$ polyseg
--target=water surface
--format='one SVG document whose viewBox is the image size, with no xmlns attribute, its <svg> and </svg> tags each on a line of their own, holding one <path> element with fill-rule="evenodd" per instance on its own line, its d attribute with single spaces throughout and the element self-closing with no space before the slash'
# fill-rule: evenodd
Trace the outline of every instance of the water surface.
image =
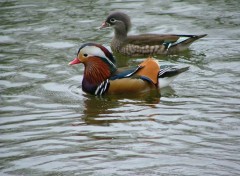
<svg viewBox="0 0 240 176">
<path fill-rule="evenodd" d="M 110 2 L 105 0 L 85 2 L 73 1 L 13 1 L 0 1 L 0 75 L 1 105 L 0 128 L 0 175 L 144 175 L 214 175 L 219 176 L 240 174 L 240 78 L 240 30 L 240 16 L 239 1 L 201 1 L 195 0 L 183 1 L 114 1 Z M 97 30 L 108 13 L 113 10 L 122 10 L 129 14 L 132 18 L 133 25 L 131 33 L 161 33 L 200 34 L 207 33 L 208 37 L 200 40 L 192 45 L 189 51 L 177 55 L 157 57 L 161 63 L 170 63 L 182 66 L 190 66 L 190 70 L 177 78 L 170 87 L 161 90 L 161 96 L 156 92 L 151 92 L 134 96 L 93 97 L 82 92 L 81 85 L 83 66 L 68 67 L 68 62 L 74 58 L 81 44 L 85 42 L 92 41 L 108 45 L 113 34 L 112 30 Z M 134 65 L 140 62 L 143 58 L 119 60 L 119 65 Z"/>
</svg>

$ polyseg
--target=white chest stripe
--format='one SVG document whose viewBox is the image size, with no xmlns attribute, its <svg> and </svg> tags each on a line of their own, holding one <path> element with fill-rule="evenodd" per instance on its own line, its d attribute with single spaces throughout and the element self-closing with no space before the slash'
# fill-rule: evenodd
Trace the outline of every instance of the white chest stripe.
<svg viewBox="0 0 240 176">
<path fill-rule="evenodd" d="M 95 95 L 100 95 L 104 94 L 107 90 L 110 83 L 108 79 L 107 80 L 102 82 L 97 88 L 95 92 Z"/>
</svg>

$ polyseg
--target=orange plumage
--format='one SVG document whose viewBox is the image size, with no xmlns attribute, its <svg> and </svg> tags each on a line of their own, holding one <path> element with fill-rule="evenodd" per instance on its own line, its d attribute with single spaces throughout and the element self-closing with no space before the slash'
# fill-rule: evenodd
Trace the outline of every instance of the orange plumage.
<svg viewBox="0 0 240 176">
<path fill-rule="evenodd" d="M 82 87 L 85 92 L 96 95 L 111 94 L 134 93 L 146 91 L 154 88 L 155 89 L 161 87 L 168 86 L 177 75 L 182 72 L 187 71 L 188 67 L 182 69 L 178 69 L 168 66 L 161 70 L 157 60 L 149 57 L 137 66 L 134 68 L 130 68 L 126 70 L 121 70 L 117 69 L 114 63 L 114 59 L 111 53 L 103 46 L 92 43 L 87 43 L 80 47 L 77 58 L 70 62 L 70 65 L 81 63 L 83 63 L 85 67 L 83 79 L 82 83 Z M 163 84 L 159 82 L 161 78 L 164 80 Z"/>
<path fill-rule="evenodd" d="M 151 80 L 155 85 L 158 84 L 158 74 L 160 70 L 160 66 L 159 65 L 155 59 L 148 57 L 150 58 L 148 58 L 139 65 L 139 66 L 143 67 L 143 68 L 139 70 L 136 74 L 140 76 L 143 76 L 148 78 L 151 79 Z"/>
</svg>

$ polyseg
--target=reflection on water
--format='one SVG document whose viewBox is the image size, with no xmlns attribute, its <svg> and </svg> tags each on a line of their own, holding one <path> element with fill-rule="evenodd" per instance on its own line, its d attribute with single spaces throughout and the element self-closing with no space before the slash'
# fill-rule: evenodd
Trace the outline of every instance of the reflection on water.
<svg viewBox="0 0 240 176">
<path fill-rule="evenodd" d="M 156 90 L 151 90 L 153 91 L 134 95 L 128 95 L 124 94 L 122 95 L 108 96 L 100 97 L 96 97 L 89 95 L 87 97 L 84 101 L 84 108 L 83 113 L 84 115 L 83 120 L 88 124 L 88 121 L 92 121 L 89 123 L 93 124 L 97 117 L 97 121 L 99 117 L 102 120 L 95 123 L 104 123 L 110 119 L 111 121 L 118 120 L 118 117 L 123 116 L 129 117 L 129 114 L 132 110 L 134 114 L 136 117 L 138 110 L 134 108 L 133 110 L 128 109 L 129 113 L 125 114 L 126 108 L 123 106 L 128 103 L 141 105 L 143 106 L 147 106 L 151 107 L 160 102 L 160 92 Z M 116 114 L 116 108 L 118 112 Z"/>
<path fill-rule="evenodd" d="M 35 2 L 27 0 L 21 1 L 0 1 L 0 78 L 0 100 L 1 104 L 0 117 L 0 175 L 220 175 L 239 175 L 240 171 L 239 141 L 240 137 L 239 100 L 240 83 L 239 64 L 240 52 L 239 31 L 240 17 L 238 1 L 164 1 L 89 1 L 83 2 L 71 1 Z M 81 85 L 83 66 L 69 67 L 67 63 L 74 58 L 78 49 L 83 42 L 94 41 L 108 45 L 113 34 L 112 30 L 96 30 L 110 10 L 122 10 L 128 13 L 132 18 L 133 25 L 131 33 L 163 33 L 196 34 L 208 33 L 208 37 L 202 39 L 192 45 L 189 50 L 178 55 L 162 56 L 156 56 L 161 64 L 168 63 L 190 66 L 190 70 L 182 74 L 168 87 L 160 91 L 155 91 L 133 95 L 126 95 L 95 97 L 82 92 Z M 118 66 L 131 66 L 137 64 L 145 58 L 128 58 L 115 55 L 118 59 Z"/>
</svg>

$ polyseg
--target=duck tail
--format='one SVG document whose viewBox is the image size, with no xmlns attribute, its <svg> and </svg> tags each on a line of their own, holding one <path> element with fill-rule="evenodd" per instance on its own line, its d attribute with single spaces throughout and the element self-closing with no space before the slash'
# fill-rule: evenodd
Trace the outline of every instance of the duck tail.
<svg viewBox="0 0 240 176">
<path fill-rule="evenodd" d="M 182 51 L 186 49 L 195 41 L 208 35 L 206 34 L 202 34 L 204 35 L 177 35 L 179 38 L 176 42 L 172 43 L 170 47 L 169 48 L 169 52 L 177 50 L 180 51 Z"/>
<path fill-rule="evenodd" d="M 189 68 L 190 67 L 177 68 L 171 65 L 167 65 L 165 66 L 160 66 L 161 69 L 158 75 L 159 87 L 161 88 L 169 86 L 169 85 L 179 74 L 184 72 L 188 70 Z"/>
<path fill-rule="evenodd" d="M 189 43 L 189 45 L 195 41 L 208 35 L 206 34 L 202 34 L 204 35 L 190 35 L 189 38 L 179 43 L 180 45 L 182 43 L 188 45 Z"/>
<path fill-rule="evenodd" d="M 158 75 L 158 79 L 159 78 L 174 77 L 180 74 L 181 73 L 185 72 L 185 71 L 189 70 L 189 65 L 188 67 L 178 68 L 177 68 L 173 66 L 160 66 L 160 70 L 161 69 Z M 164 68 L 161 68 L 162 67 Z"/>
</svg>

